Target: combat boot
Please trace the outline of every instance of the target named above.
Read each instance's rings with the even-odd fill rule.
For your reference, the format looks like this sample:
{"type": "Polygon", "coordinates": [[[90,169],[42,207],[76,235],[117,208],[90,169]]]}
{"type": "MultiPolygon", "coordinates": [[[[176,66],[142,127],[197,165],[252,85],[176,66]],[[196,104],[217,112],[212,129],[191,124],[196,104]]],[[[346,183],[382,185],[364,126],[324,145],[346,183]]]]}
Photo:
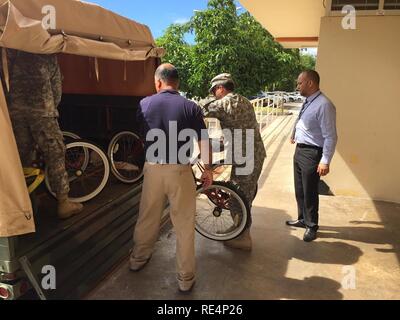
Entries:
{"type": "Polygon", "coordinates": [[[240,236],[232,240],[225,241],[224,244],[225,245],[232,248],[239,249],[247,251],[251,251],[252,249],[252,240],[250,234],[250,228],[248,228],[244,230],[244,231],[240,236]]]}
{"type": "Polygon", "coordinates": [[[83,206],[81,203],[77,203],[71,202],[68,198],[68,196],[62,195],[64,196],[59,196],[57,197],[58,203],[58,217],[61,219],[67,219],[79,213],[83,210],[83,206]]]}

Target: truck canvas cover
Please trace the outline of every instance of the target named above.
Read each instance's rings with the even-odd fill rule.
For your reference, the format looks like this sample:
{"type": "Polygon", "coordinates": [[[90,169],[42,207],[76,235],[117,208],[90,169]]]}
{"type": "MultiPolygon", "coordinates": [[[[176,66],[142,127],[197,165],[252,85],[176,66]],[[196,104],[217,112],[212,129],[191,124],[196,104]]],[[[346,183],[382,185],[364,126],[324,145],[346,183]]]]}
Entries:
{"type": "MultiPolygon", "coordinates": [[[[8,78],[5,52],[4,48],[10,48],[40,54],[62,53],[87,57],[124,61],[144,61],[150,58],[161,58],[164,54],[164,49],[156,47],[153,37],[148,27],[144,25],[120,16],[97,5],[77,0],[0,0],[0,47],[2,47],[2,57],[1,62],[5,71],[1,76],[7,85],[8,78]],[[50,26],[52,18],[56,24],[48,28],[44,28],[43,21],[48,21],[50,26]]],[[[0,237],[8,237],[35,232],[35,228],[32,210],[9,116],[3,89],[0,84],[0,130],[1,134],[0,145],[0,237]]]]}

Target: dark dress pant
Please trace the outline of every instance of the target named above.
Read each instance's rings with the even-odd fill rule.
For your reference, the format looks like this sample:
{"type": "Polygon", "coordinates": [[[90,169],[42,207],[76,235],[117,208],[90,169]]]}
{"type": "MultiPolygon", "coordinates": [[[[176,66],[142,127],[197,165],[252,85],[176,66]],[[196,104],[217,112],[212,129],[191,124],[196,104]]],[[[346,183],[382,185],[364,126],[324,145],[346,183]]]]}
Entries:
{"type": "Polygon", "coordinates": [[[294,158],[294,175],[295,191],[298,208],[298,220],[302,221],[308,228],[318,229],[319,215],[319,197],[318,188],[320,180],[320,177],[317,171],[322,155],[322,148],[299,144],[296,147],[294,158]]]}

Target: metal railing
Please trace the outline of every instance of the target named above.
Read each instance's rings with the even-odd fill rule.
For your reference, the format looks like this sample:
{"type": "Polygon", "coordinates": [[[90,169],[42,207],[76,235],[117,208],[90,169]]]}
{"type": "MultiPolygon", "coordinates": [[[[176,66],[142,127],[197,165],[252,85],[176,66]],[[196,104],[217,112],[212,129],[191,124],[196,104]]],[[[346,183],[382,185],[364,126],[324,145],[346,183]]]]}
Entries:
{"type": "Polygon", "coordinates": [[[267,126],[277,117],[284,114],[284,98],[282,93],[277,93],[279,94],[269,95],[265,96],[265,97],[252,100],[251,102],[255,110],[256,117],[260,127],[260,131],[264,129],[267,126]]]}

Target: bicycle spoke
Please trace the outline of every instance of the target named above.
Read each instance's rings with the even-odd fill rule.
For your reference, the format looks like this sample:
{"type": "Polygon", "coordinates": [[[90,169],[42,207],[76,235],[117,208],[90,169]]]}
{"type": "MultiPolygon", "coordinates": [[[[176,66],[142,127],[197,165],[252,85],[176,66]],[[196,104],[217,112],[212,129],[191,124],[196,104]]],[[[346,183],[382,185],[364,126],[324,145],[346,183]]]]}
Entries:
{"type": "Polygon", "coordinates": [[[109,150],[114,150],[115,152],[110,154],[113,174],[122,182],[133,183],[142,177],[144,162],[143,158],[144,156],[144,150],[142,146],[142,143],[138,137],[131,132],[121,132],[113,138],[110,144],[109,150]],[[116,146],[118,146],[118,150],[116,150],[116,146]]]}
{"type": "MultiPolygon", "coordinates": [[[[66,145],[66,151],[65,164],[68,175],[68,179],[70,187],[70,194],[69,194],[71,201],[80,202],[88,201],[102,191],[107,182],[109,174],[109,166],[107,158],[103,151],[96,146],[90,143],[81,141],[76,141],[66,145]]],[[[46,178],[46,186],[53,195],[55,194],[51,191],[47,175],[46,178]]]]}
{"type": "Polygon", "coordinates": [[[244,197],[239,196],[228,183],[220,182],[214,182],[215,185],[202,193],[198,194],[196,202],[197,211],[196,214],[196,230],[210,239],[219,240],[229,240],[239,235],[244,230],[247,219],[247,208],[243,201],[244,197]],[[234,203],[236,208],[234,213],[230,210],[234,203]]]}

